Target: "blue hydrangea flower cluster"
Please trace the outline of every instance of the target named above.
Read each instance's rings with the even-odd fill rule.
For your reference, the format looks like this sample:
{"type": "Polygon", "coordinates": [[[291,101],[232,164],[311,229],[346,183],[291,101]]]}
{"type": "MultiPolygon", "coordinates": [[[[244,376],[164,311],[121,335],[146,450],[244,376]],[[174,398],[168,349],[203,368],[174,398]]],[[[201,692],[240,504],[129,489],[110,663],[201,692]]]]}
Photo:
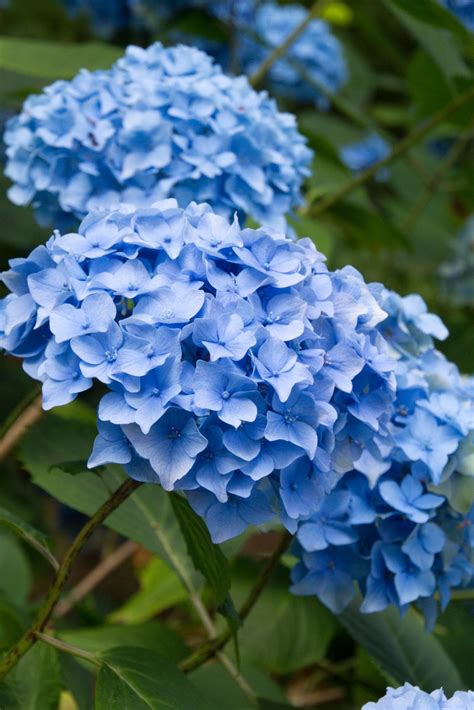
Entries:
{"type": "MultiPolygon", "coordinates": [[[[390,151],[390,146],[383,138],[376,133],[370,133],[360,141],[342,146],[339,152],[341,161],[354,173],[358,173],[370,167],[389,155],[390,151]]],[[[375,175],[376,180],[383,182],[388,180],[390,176],[390,171],[386,168],[381,168],[375,175]]]]}
{"type": "Polygon", "coordinates": [[[439,270],[443,295],[457,305],[468,306],[474,306],[474,213],[467,220],[453,245],[452,256],[450,260],[443,263],[439,270]]]}
{"type": "Polygon", "coordinates": [[[406,682],[405,685],[397,689],[391,688],[387,688],[387,692],[385,696],[378,701],[366,703],[361,710],[413,710],[417,708],[425,710],[472,710],[474,707],[474,691],[456,691],[450,699],[447,698],[442,689],[436,690],[431,693],[426,693],[419,688],[406,682]]]}
{"type": "Polygon", "coordinates": [[[258,222],[284,228],[284,215],[301,202],[300,185],[307,174],[312,155],[297,127],[295,117],[278,111],[275,103],[265,92],[255,93],[245,77],[230,78],[204,53],[194,48],[182,46],[165,48],[157,42],[147,49],[131,46],[110,71],[82,72],[70,82],[59,81],[47,88],[43,94],[28,98],[21,114],[9,122],[5,136],[8,159],[6,173],[14,183],[8,194],[13,202],[21,205],[33,203],[40,223],[64,226],[64,218],[81,218],[91,210],[112,208],[122,201],[144,207],[158,200],[174,196],[183,207],[193,200],[208,202],[220,213],[230,216],[237,210],[240,216],[251,216],[258,222]]]}
{"type": "Polygon", "coordinates": [[[354,596],[356,581],[364,595],[362,611],[370,613],[382,610],[393,603],[402,613],[413,601],[422,610],[429,626],[433,625],[438,609],[435,593],[439,593],[441,609],[448,604],[452,588],[471,585],[474,580],[474,513],[472,484],[474,475],[474,401],[469,383],[464,381],[457,369],[434,346],[432,337],[443,338],[448,334],[439,318],[429,313],[421,297],[414,295],[403,298],[392,292],[379,288],[378,297],[381,307],[390,315],[378,328],[391,345],[396,363],[397,394],[391,429],[393,448],[387,451],[388,466],[371,477],[355,471],[344,476],[334,491],[323,502],[318,512],[299,525],[296,554],[300,560],[292,570],[293,592],[297,594],[315,594],[335,612],[341,612],[354,596]]]}
{"type": "Polygon", "coordinates": [[[340,473],[356,468],[371,477],[384,466],[394,394],[394,363],[385,340],[376,327],[386,316],[360,274],[349,267],[331,274],[310,239],[295,241],[269,228],[241,229],[236,218],[231,224],[206,205],[192,204],[184,211],[171,198],[151,207],[88,214],[77,233],[54,234],[45,246],[38,247],[25,259],[14,259],[2,279],[11,292],[0,304],[0,347],[23,360],[26,372],[42,382],[45,409],[67,404],[97,381],[107,387],[98,409],[99,433],[88,465],[119,463],[137,480],[159,483],[167,490],[184,490],[193,506],[206,520],[215,542],[240,534],[249,524],[261,523],[278,514],[290,531],[296,530],[298,520],[315,512],[340,473]]]}
{"type": "Polygon", "coordinates": [[[474,0],[441,0],[442,4],[456,16],[469,30],[474,31],[474,0]]]}
{"type": "MultiPolygon", "coordinates": [[[[274,93],[299,101],[314,102],[319,108],[324,109],[330,105],[326,94],[338,92],[347,80],[347,68],[341,45],[325,21],[314,19],[286,52],[285,58],[275,61],[268,74],[268,82],[274,93]]],[[[305,18],[308,11],[302,6],[294,4],[288,5],[279,5],[273,2],[257,4],[252,31],[256,38],[243,32],[240,44],[240,61],[247,74],[252,74],[271,50],[281,45],[289,35],[305,18]]]]}

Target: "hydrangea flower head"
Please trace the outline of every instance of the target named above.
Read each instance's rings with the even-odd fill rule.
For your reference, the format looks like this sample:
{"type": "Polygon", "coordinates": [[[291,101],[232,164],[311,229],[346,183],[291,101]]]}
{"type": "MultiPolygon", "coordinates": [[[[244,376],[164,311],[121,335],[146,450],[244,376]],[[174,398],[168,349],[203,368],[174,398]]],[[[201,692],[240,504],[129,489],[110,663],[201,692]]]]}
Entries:
{"type": "Polygon", "coordinates": [[[294,116],[280,112],[265,92],[255,93],[245,77],[227,77],[208,55],[194,48],[182,46],[165,48],[157,42],[147,49],[131,46],[110,71],[81,72],[70,82],[60,81],[49,86],[42,94],[28,98],[21,114],[9,122],[5,136],[8,159],[5,173],[13,182],[8,195],[15,204],[33,204],[40,222],[59,224],[64,217],[82,218],[91,210],[114,207],[122,201],[138,206],[150,206],[155,200],[173,197],[184,207],[192,200],[209,202],[217,212],[231,217],[235,211],[261,222],[283,227],[285,214],[301,201],[300,189],[311,159],[311,152],[297,129],[294,116]]]}
{"type": "MultiPolygon", "coordinates": [[[[284,58],[277,60],[270,69],[267,80],[275,93],[296,100],[316,103],[322,110],[330,105],[325,93],[335,93],[343,86],[347,79],[347,70],[342,47],[325,21],[314,19],[289,48],[284,58]]],[[[295,4],[282,5],[272,2],[265,2],[257,5],[251,30],[256,36],[255,40],[245,33],[245,27],[241,41],[241,63],[250,75],[256,70],[268,53],[282,44],[293,30],[303,22],[308,12],[303,6],[295,4]]]]}
{"type": "MultiPolygon", "coordinates": [[[[370,133],[360,141],[342,146],[340,150],[340,157],[342,161],[352,172],[357,173],[362,171],[370,167],[384,158],[390,153],[390,148],[388,144],[382,137],[375,133],[370,133]]],[[[375,178],[381,183],[389,179],[390,172],[385,167],[377,171],[375,178]]]]}
{"type": "Polygon", "coordinates": [[[362,710],[413,710],[417,709],[430,710],[470,710],[474,705],[474,693],[471,691],[456,691],[450,699],[447,698],[442,689],[436,690],[431,693],[425,692],[416,686],[412,686],[409,682],[397,689],[388,688],[385,696],[376,702],[368,702],[362,708],[362,710]]]}
{"type": "Polygon", "coordinates": [[[308,595],[315,594],[336,613],[341,612],[354,596],[356,582],[365,596],[361,610],[368,613],[380,611],[393,604],[402,612],[413,602],[424,612],[428,627],[433,627],[438,609],[437,594],[442,610],[449,603],[452,588],[468,586],[474,581],[474,536],[472,530],[474,506],[457,493],[474,474],[474,399],[471,384],[435,349],[432,337],[444,338],[448,334],[440,319],[429,313],[422,299],[415,295],[403,298],[392,292],[376,288],[380,304],[388,316],[378,327],[390,344],[395,359],[397,388],[394,412],[390,429],[391,439],[384,448],[386,466],[375,467],[368,473],[361,468],[346,474],[324,501],[318,511],[299,521],[296,550],[299,561],[292,571],[293,593],[308,595]],[[334,570],[341,555],[356,561],[350,566],[343,562],[340,578],[334,583],[334,570]]]}
{"type": "MultiPolygon", "coordinates": [[[[375,326],[386,316],[358,272],[349,268],[329,273],[322,256],[308,239],[295,241],[269,228],[241,229],[236,217],[231,223],[206,205],[191,203],[184,211],[172,198],[145,209],[128,208],[92,213],[85,218],[77,233],[54,233],[46,245],[36,248],[27,259],[15,259],[2,279],[11,292],[0,304],[0,347],[23,359],[26,372],[42,382],[45,409],[66,404],[97,381],[106,389],[98,408],[99,432],[88,464],[92,467],[106,463],[122,463],[132,478],[160,484],[167,490],[183,490],[198,512],[205,517],[214,540],[219,542],[278,515],[289,530],[295,532],[299,520],[314,514],[339,475],[355,468],[373,477],[383,467],[394,397],[394,366],[385,341],[375,326]]],[[[355,539],[344,523],[326,526],[321,519],[319,538],[330,542],[355,539]]],[[[343,521],[348,495],[326,511],[343,521]]],[[[411,505],[424,510],[420,496],[410,496],[411,505]]]]}

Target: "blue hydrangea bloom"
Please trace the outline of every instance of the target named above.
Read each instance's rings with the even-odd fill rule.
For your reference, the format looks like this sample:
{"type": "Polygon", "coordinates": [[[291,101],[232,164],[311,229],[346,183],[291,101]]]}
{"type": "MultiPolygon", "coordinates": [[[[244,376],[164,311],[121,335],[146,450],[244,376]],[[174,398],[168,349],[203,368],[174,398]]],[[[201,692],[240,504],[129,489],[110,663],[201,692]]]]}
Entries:
{"type": "Polygon", "coordinates": [[[397,689],[391,688],[387,688],[387,692],[385,696],[376,702],[368,702],[362,708],[362,710],[414,710],[416,707],[425,710],[469,710],[474,707],[474,691],[456,691],[450,699],[447,698],[442,689],[436,690],[431,693],[425,692],[418,687],[405,682],[405,685],[397,689]]]}
{"type": "Polygon", "coordinates": [[[474,31],[474,0],[441,0],[442,4],[456,16],[469,30],[474,31]]]}
{"type": "Polygon", "coordinates": [[[33,204],[40,223],[72,226],[91,210],[112,208],[122,202],[145,208],[157,200],[173,197],[184,207],[192,200],[210,203],[218,213],[231,217],[236,210],[241,217],[250,215],[259,222],[283,229],[285,214],[302,201],[300,189],[312,156],[303,136],[298,133],[295,116],[278,111],[275,103],[265,92],[255,93],[245,77],[230,78],[208,56],[195,48],[181,46],[165,48],[157,42],[147,49],[131,46],[110,71],[80,72],[71,82],[59,81],[46,88],[43,94],[28,98],[21,114],[9,121],[5,136],[8,159],[5,173],[14,182],[8,193],[14,204],[33,204]]]}
{"type": "MultiPolygon", "coordinates": [[[[45,409],[66,404],[97,381],[107,388],[98,407],[99,431],[88,466],[121,463],[132,478],[161,484],[166,490],[181,490],[207,522],[214,541],[226,540],[250,526],[278,517],[294,533],[300,520],[318,513],[311,532],[312,548],[333,556],[333,546],[353,543],[358,537],[346,520],[351,495],[341,492],[318,512],[320,504],[342,474],[357,469],[371,479],[385,471],[395,390],[394,363],[387,343],[376,327],[387,316],[358,272],[350,267],[331,273],[310,239],[295,241],[271,228],[247,229],[216,214],[209,205],[192,203],[184,210],[171,198],[144,209],[126,208],[89,214],[76,232],[54,233],[46,245],[38,247],[25,259],[14,259],[2,279],[11,292],[0,304],[0,347],[24,360],[25,371],[43,383],[45,409]],[[325,518],[332,515],[337,519],[326,524],[325,518]]],[[[424,515],[427,497],[409,494],[410,506],[424,515]]],[[[350,584],[345,551],[336,553],[350,584]]]]}
{"type": "MultiPolygon", "coordinates": [[[[267,80],[274,93],[299,101],[314,102],[321,109],[329,108],[327,93],[337,93],[347,80],[347,69],[342,47],[325,21],[314,19],[288,50],[284,58],[277,60],[270,69],[267,80]]],[[[246,34],[244,25],[240,39],[239,59],[247,74],[252,74],[259,66],[269,52],[283,43],[288,36],[305,18],[308,11],[303,6],[295,4],[279,5],[273,2],[264,2],[257,5],[250,33],[246,34]]]]}
{"type": "Polygon", "coordinates": [[[449,601],[452,588],[472,585],[474,581],[474,548],[472,496],[464,492],[474,474],[474,401],[472,384],[434,348],[433,337],[444,338],[448,333],[439,318],[429,313],[422,299],[415,295],[404,297],[377,287],[371,287],[388,316],[378,327],[390,344],[396,363],[396,401],[390,429],[391,439],[384,448],[386,466],[373,467],[369,473],[360,467],[344,476],[321,504],[320,509],[299,522],[295,551],[299,561],[292,570],[293,592],[297,594],[315,594],[335,612],[341,612],[353,597],[356,582],[365,597],[361,609],[367,613],[380,611],[393,604],[403,612],[411,602],[416,604],[425,615],[428,626],[433,626],[439,606],[444,609],[449,601]],[[334,571],[337,557],[342,551],[360,562],[340,570],[347,576],[334,585],[334,571]],[[434,598],[439,594],[440,604],[434,598]]]}
{"type": "MultiPolygon", "coordinates": [[[[354,173],[360,172],[370,167],[384,158],[390,153],[390,146],[382,137],[375,133],[370,133],[360,141],[342,146],[339,152],[341,161],[354,173]]],[[[381,168],[375,175],[376,180],[383,182],[388,180],[390,176],[390,171],[386,168],[381,168]]]]}

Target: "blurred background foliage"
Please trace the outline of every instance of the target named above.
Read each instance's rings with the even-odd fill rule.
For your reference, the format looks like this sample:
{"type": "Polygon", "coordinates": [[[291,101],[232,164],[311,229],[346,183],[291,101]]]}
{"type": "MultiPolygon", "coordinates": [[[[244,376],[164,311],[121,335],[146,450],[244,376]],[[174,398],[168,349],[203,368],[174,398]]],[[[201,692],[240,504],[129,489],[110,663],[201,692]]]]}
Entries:
{"type": "MultiPolygon", "coordinates": [[[[306,191],[310,204],[292,219],[298,234],[311,237],[327,256],[331,269],[352,263],[368,280],[379,281],[405,295],[416,290],[425,298],[431,310],[441,315],[452,335],[440,347],[466,374],[474,371],[473,240],[457,236],[474,210],[474,99],[469,102],[388,167],[387,180],[371,179],[323,211],[324,199],[349,183],[355,177],[340,160],[340,148],[376,130],[392,147],[473,84],[474,37],[434,0],[357,0],[353,2],[328,1],[323,13],[344,46],[350,78],[327,111],[279,99],[280,107],[294,112],[316,155],[306,191]]],[[[466,652],[472,619],[470,605],[455,604],[441,617],[433,637],[423,635],[418,618],[376,614],[359,622],[336,619],[314,599],[289,597],[284,569],[272,581],[239,636],[243,674],[266,700],[260,707],[278,708],[289,702],[298,707],[355,708],[382,695],[387,680],[410,680],[428,685],[474,686],[473,669],[466,652]]],[[[157,490],[157,500],[148,505],[148,524],[143,524],[143,511],[130,510],[91,542],[74,572],[73,585],[129,536],[137,542],[120,567],[56,621],[60,638],[90,650],[105,649],[125,643],[164,653],[177,662],[200,640],[201,626],[153,530],[158,522],[172,548],[177,545],[165,497],[157,490]]],[[[60,0],[13,0],[0,10],[0,123],[19,110],[24,99],[56,79],[72,77],[82,65],[91,69],[108,67],[131,41],[144,46],[156,38],[168,44],[177,36],[200,36],[206,40],[229,40],[227,28],[203,10],[184,11],[159,29],[152,24],[118,28],[104,42],[83,12],[70,17],[60,0]]],[[[93,410],[79,403],[47,416],[27,435],[20,448],[20,464],[10,458],[2,463],[1,505],[51,534],[58,550],[64,549],[85,514],[95,510],[102,482],[85,470],[63,463],[84,460],[95,430],[93,410]]],[[[8,687],[0,691],[0,708],[57,708],[61,697],[61,710],[90,709],[93,680],[89,667],[40,645],[22,661],[8,687]],[[38,675],[48,675],[49,683],[38,688],[38,675]]],[[[0,651],[10,646],[27,623],[51,576],[46,564],[5,530],[0,529],[0,651]]],[[[24,255],[50,235],[36,224],[30,210],[15,207],[6,199],[7,179],[0,178],[0,265],[4,269],[9,258],[24,255]]],[[[274,541],[270,532],[223,545],[233,564],[233,595],[238,603],[274,541]]],[[[226,710],[246,708],[246,698],[218,664],[202,667],[192,678],[214,708],[226,697],[226,710]]],[[[0,414],[5,428],[17,405],[32,395],[30,382],[16,361],[1,359],[0,414]]]]}

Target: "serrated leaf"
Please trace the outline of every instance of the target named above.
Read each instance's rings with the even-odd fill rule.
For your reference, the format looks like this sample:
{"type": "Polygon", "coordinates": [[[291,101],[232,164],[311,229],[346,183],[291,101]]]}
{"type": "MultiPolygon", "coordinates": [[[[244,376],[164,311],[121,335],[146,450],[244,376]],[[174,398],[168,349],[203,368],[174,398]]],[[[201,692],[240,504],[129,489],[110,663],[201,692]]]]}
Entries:
{"type": "Polygon", "coordinates": [[[133,710],[160,710],[164,709],[187,710],[208,710],[209,706],[189,679],[166,658],[148,650],[130,647],[119,647],[102,654],[101,659],[104,665],[98,673],[95,703],[96,710],[110,710],[110,708],[133,708],[133,710]]]}
{"type": "Polygon", "coordinates": [[[148,621],[164,610],[184,601],[187,597],[186,591],[176,573],[171,569],[159,558],[153,558],[146,566],[138,570],[138,575],[140,586],[140,590],[129,598],[124,605],[112,613],[109,617],[110,621],[132,624],[148,621]]]}
{"type": "Polygon", "coordinates": [[[14,72],[33,77],[40,77],[47,80],[72,78],[83,68],[91,70],[106,69],[123,54],[123,49],[98,42],[88,42],[81,44],[71,44],[22,38],[0,36],[0,69],[14,72]]]}
{"type": "Polygon", "coordinates": [[[173,662],[178,663],[187,655],[188,651],[182,640],[177,634],[160,622],[155,621],[142,624],[120,625],[108,625],[92,628],[67,630],[57,633],[60,639],[93,653],[102,652],[124,645],[131,647],[145,649],[164,656],[173,662]]]}
{"type": "Polygon", "coordinates": [[[454,664],[438,640],[424,629],[421,617],[411,608],[402,619],[396,609],[390,608],[381,613],[363,614],[359,611],[360,597],[337,617],[354,639],[362,646],[391,681],[398,685],[408,682],[419,686],[428,692],[443,686],[448,696],[463,687],[462,680],[454,664]]]}
{"type": "Polygon", "coordinates": [[[7,677],[6,681],[0,686],[0,707],[10,710],[57,710],[61,691],[58,655],[55,649],[43,643],[37,643],[19,662],[7,677]]]}
{"type": "Polygon", "coordinates": [[[223,603],[229,592],[231,582],[228,562],[219,547],[212,542],[208,529],[203,520],[193,510],[185,498],[177,494],[172,493],[170,497],[173,509],[187,545],[188,552],[193,561],[196,568],[201,572],[208,582],[213,592],[217,604],[223,603]]]}
{"type": "Polygon", "coordinates": [[[0,525],[8,528],[41,554],[57,572],[59,565],[49,549],[49,540],[45,534],[37,530],[22,520],[17,516],[11,513],[0,506],[0,525]]]}

